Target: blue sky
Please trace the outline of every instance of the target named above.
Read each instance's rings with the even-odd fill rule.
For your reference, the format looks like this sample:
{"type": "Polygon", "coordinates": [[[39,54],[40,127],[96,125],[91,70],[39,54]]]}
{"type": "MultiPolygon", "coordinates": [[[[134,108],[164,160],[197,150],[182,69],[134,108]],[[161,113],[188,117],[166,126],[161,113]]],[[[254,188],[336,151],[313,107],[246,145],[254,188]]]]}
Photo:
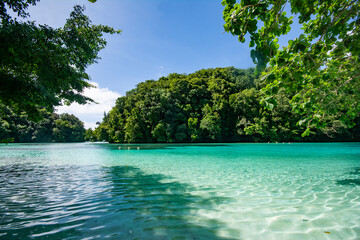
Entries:
{"type": "Polygon", "coordinates": [[[73,113],[85,122],[85,127],[94,127],[96,121],[101,121],[104,111],[108,112],[114,104],[118,96],[124,96],[126,92],[134,88],[140,82],[151,79],[156,80],[160,77],[174,72],[181,73],[191,73],[200,69],[233,66],[237,68],[248,68],[254,66],[250,57],[250,49],[247,42],[243,45],[232,35],[224,32],[222,15],[223,7],[220,0],[99,0],[95,3],[91,3],[86,0],[41,0],[37,5],[29,9],[31,19],[41,24],[47,24],[54,27],[62,27],[75,4],[86,5],[85,14],[89,16],[93,23],[107,25],[123,30],[120,35],[105,35],[108,43],[106,48],[100,52],[101,59],[98,64],[90,66],[87,71],[91,75],[91,80],[99,88],[95,90],[88,90],[84,92],[101,104],[94,106],[80,106],[75,103],[72,107],[59,107],[59,113],[66,112],[73,113]]]}

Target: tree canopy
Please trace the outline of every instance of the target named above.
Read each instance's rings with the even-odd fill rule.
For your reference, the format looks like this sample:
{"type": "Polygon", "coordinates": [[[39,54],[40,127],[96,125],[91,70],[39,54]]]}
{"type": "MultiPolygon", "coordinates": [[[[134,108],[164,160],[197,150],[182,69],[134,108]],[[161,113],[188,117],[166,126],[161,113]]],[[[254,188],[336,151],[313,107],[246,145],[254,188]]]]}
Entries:
{"type": "MultiPolygon", "coordinates": [[[[124,96],[117,99],[115,107],[108,113],[104,115],[103,122],[93,131],[89,129],[86,133],[86,139],[94,141],[125,142],[226,142],[249,141],[331,141],[335,139],[339,141],[352,141],[360,139],[359,128],[350,129],[341,122],[336,120],[337,115],[333,114],[325,118],[328,126],[320,130],[316,130],[314,135],[301,139],[300,134],[305,131],[305,127],[296,124],[303,116],[298,113],[292,112],[289,102],[291,95],[282,89],[274,95],[279,107],[271,111],[262,107],[260,103],[264,93],[260,90],[264,85],[251,68],[244,70],[231,67],[228,68],[204,69],[191,74],[181,74],[173,73],[156,81],[150,80],[138,84],[136,88],[130,91],[124,96]]],[[[355,120],[359,123],[359,117],[355,120]]]]}
{"type": "Polygon", "coordinates": [[[67,114],[59,114],[48,112],[45,109],[39,110],[42,120],[37,122],[31,121],[25,112],[18,114],[14,113],[11,108],[0,104],[0,142],[76,142],[80,142],[84,141],[85,128],[83,123],[78,118],[73,115],[67,114]]]}
{"type": "Polygon", "coordinates": [[[81,104],[94,101],[82,94],[83,89],[92,86],[86,81],[90,78],[85,69],[99,59],[98,53],[107,43],[102,34],[107,33],[113,34],[121,32],[108,26],[94,25],[84,13],[84,7],[76,5],[63,27],[56,29],[46,25],[38,25],[34,22],[21,20],[11,17],[8,13],[8,9],[12,10],[18,17],[23,18],[28,17],[27,9],[29,5],[35,5],[38,0],[5,0],[0,2],[0,16],[1,20],[0,31],[0,102],[12,108],[18,113],[25,111],[31,119],[35,119],[42,116],[39,109],[45,108],[52,113],[55,106],[77,102],[81,104]]]}
{"type": "Polygon", "coordinates": [[[251,56],[259,72],[264,71],[263,77],[267,84],[263,90],[266,94],[261,102],[270,110],[277,103],[274,97],[277,92],[283,88],[291,95],[290,102],[294,111],[304,116],[298,123],[308,125],[304,135],[308,135],[310,131],[310,126],[314,124],[318,127],[324,127],[328,116],[336,114],[337,118],[350,127],[354,126],[354,120],[360,112],[360,66],[359,62],[360,46],[360,5],[358,0],[338,0],[332,1],[318,0],[243,0],[238,3],[234,0],[223,0],[222,3],[225,7],[223,15],[225,21],[224,30],[238,37],[240,42],[245,42],[246,37],[250,40],[248,45],[253,48],[251,52],[251,56]],[[296,38],[289,41],[287,46],[280,48],[277,37],[288,34],[295,18],[302,26],[303,33],[296,38]],[[288,8],[292,11],[284,12],[288,8]]]}

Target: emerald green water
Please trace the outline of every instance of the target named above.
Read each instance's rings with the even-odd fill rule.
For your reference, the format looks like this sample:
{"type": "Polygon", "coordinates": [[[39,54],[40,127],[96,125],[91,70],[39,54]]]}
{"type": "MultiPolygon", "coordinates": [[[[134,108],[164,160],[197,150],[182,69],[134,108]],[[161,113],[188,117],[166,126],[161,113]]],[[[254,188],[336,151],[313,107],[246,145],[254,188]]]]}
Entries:
{"type": "Polygon", "coordinates": [[[0,239],[196,239],[360,239],[360,143],[274,144],[219,144],[197,145],[129,145],[85,144],[18,144],[0,145],[0,239]]]}

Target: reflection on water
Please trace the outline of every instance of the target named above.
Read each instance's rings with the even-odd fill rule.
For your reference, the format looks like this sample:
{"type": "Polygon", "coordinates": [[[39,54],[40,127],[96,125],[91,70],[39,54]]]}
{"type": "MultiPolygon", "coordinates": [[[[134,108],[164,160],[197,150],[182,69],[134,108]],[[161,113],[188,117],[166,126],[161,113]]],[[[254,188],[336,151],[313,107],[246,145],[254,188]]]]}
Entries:
{"type": "Polygon", "coordinates": [[[343,185],[360,185],[360,179],[344,179],[346,180],[341,180],[337,181],[338,184],[343,185]]]}
{"type": "Polygon", "coordinates": [[[217,236],[216,232],[225,225],[217,220],[212,220],[206,223],[192,222],[192,212],[196,212],[200,208],[211,208],[215,204],[228,201],[226,197],[203,198],[189,194],[191,186],[172,181],[168,177],[158,174],[146,175],[137,168],[116,166],[99,168],[86,166],[39,167],[29,167],[25,165],[15,165],[0,167],[0,239],[25,239],[29,238],[68,239],[92,238],[137,239],[158,239],[176,237],[190,239],[225,239],[217,236]]]}
{"type": "Polygon", "coordinates": [[[333,143],[328,144],[232,144],[172,145],[125,145],[131,146],[129,151],[118,150],[120,145],[100,144],[19,144],[0,145],[0,240],[20,239],[217,239],[284,239],[360,239],[360,143],[333,143]]]}
{"type": "Polygon", "coordinates": [[[173,149],[181,147],[209,147],[213,148],[216,147],[226,147],[229,145],[223,144],[209,144],[205,143],[195,144],[185,144],[173,143],[171,144],[167,143],[161,144],[163,143],[151,144],[133,144],[129,143],[131,144],[113,144],[103,145],[112,150],[141,150],[150,150],[169,149],[173,149]]]}
{"type": "Polygon", "coordinates": [[[349,173],[348,171],[349,178],[340,180],[337,181],[337,184],[344,185],[354,186],[357,185],[359,186],[360,184],[360,168],[358,167],[354,167],[349,173]]]}

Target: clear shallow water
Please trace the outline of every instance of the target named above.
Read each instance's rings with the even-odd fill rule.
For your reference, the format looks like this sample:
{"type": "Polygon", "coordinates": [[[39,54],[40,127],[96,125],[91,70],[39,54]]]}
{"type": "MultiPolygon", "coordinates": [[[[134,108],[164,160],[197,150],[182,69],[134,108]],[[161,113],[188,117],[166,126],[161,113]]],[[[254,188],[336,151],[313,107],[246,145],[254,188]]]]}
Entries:
{"type": "Polygon", "coordinates": [[[128,145],[88,144],[18,144],[0,145],[0,239],[277,239],[360,239],[360,143],[330,143],[326,144],[221,144],[199,145],[129,145],[133,148],[127,151],[128,145]]]}

